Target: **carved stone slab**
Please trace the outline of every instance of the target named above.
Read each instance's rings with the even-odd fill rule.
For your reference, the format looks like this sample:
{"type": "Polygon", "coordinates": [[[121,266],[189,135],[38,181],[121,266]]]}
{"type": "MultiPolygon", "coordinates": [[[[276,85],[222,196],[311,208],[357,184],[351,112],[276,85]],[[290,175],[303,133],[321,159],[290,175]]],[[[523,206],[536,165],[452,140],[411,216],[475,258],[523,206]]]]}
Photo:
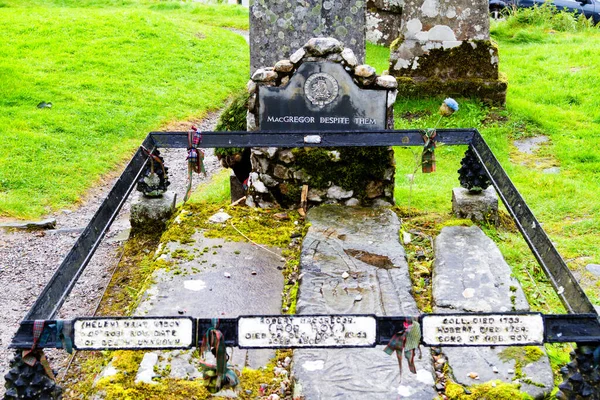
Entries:
{"type": "MultiPolygon", "coordinates": [[[[310,209],[308,215],[311,226],[304,240],[301,258],[301,272],[303,276],[300,285],[297,306],[297,314],[326,314],[330,313],[396,315],[418,315],[417,305],[409,292],[411,288],[404,250],[398,240],[399,220],[391,210],[382,208],[362,208],[334,206],[321,206],[310,209]]],[[[295,350],[294,355],[293,373],[297,381],[296,388],[307,399],[330,399],[334,398],[353,399],[431,399],[436,396],[431,359],[424,351],[422,360],[416,360],[417,374],[411,374],[406,367],[401,378],[396,355],[388,356],[379,345],[372,349],[341,349],[295,350]]]]}
{"type": "MultiPolygon", "coordinates": [[[[477,227],[471,227],[444,227],[435,242],[435,261],[433,275],[433,295],[436,313],[458,313],[462,312],[499,313],[514,311],[529,311],[529,306],[519,283],[511,274],[511,270],[494,242],[477,227]]],[[[443,351],[453,372],[456,382],[465,385],[477,384],[493,380],[499,380],[511,383],[516,379],[516,360],[506,358],[506,346],[494,347],[443,347],[443,351]]],[[[553,374],[547,357],[544,353],[539,359],[525,362],[522,369],[521,390],[536,398],[549,394],[553,387],[553,374]]],[[[522,324],[513,324],[514,329],[522,328],[522,324]]],[[[485,325],[488,330],[493,328],[489,323],[485,325]]]]}
{"type": "Polygon", "coordinates": [[[259,118],[261,130],[278,130],[282,131],[313,130],[333,131],[348,130],[371,130],[386,129],[387,90],[360,89],[340,64],[328,62],[305,62],[300,66],[285,87],[275,87],[263,86],[259,88],[259,118]]]}

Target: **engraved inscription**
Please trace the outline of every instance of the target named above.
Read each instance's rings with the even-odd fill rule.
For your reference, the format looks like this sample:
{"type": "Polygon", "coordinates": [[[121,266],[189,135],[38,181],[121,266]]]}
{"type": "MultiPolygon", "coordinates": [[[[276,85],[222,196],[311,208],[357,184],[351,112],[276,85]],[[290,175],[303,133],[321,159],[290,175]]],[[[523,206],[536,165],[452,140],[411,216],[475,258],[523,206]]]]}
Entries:
{"type": "Polygon", "coordinates": [[[322,107],[332,102],[338,96],[339,87],[337,82],[334,77],[326,73],[316,73],[309,76],[306,81],[304,87],[305,95],[311,103],[322,107]]]}
{"type": "Polygon", "coordinates": [[[423,342],[428,345],[459,345],[463,346],[474,345],[504,345],[543,344],[543,317],[539,314],[505,314],[485,315],[463,314],[449,314],[447,315],[428,315],[423,317],[423,342]]]}
{"type": "Polygon", "coordinates": [[[77,349],[108,349],[131,348],[187,348],[192,345],[193,337],[193,326],[191,318],[125,318],[79,319],[74,322],[74,344],[77,349]]]}
{"type": "Polygon", "coordinates": [[[284,316],[262,317],[240,317],[238,328],[238,338],[240,347],[268,347],[272,348],[283,347],[333,347],[343,345],[353,347],[369,347],[375,345],[376,331],[376,321],[374,317],[368,316],[284,316]]]}

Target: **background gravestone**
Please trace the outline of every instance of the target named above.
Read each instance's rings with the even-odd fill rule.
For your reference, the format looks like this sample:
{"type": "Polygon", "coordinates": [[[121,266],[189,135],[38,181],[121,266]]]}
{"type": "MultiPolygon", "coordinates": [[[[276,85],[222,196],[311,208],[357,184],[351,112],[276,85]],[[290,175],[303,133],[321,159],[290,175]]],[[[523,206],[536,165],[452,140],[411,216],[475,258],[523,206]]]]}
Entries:
{"type": "Polygon", "coordinates": [[[402,8],[404,4],[404,0],[367,0],[366,23],[366,41],[377,44],[388,46],[396,39],[400,36],[401,30],[401,20],[402,8]]]}
{"type": "Polygon", "coordinates": [[[498,49],[490,40],[489,29],[488,0],[406,0],[402,12],[402,35],[391,45],[390,66],[389,73],[397,77],[400,95],[453,95],[469,97],[477,97],[491,104],[503,104],[505,100],[507,83],[498,73],[498,49]]]}
{"type": "Polygon", "coordinates": [[[365,2],[361,0],[256,0],[250,8],[250,44],[251,74],[261,67],[274,65],[279,59],[288,59],[292,52],[314,37],[333,37],[339,40],[347,47],[353,50],[360,64],[364,63],[365,51],[365,2]]]}

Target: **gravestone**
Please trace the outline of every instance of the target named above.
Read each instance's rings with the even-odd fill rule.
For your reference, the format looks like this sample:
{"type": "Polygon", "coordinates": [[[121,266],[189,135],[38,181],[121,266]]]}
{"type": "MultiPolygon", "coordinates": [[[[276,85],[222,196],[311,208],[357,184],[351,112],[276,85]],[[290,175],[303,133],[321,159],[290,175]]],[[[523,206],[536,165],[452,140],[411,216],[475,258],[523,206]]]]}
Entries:
{"type": "Polygon", "coordinates": [[[261,67],[274,65],[279,59],[288,59],[295,50],[314,37],[334,37],[353,50],[359,63],[363,63],[365,55],[365,2],[361,0],[308,0],[290,1],[260,0],[254,2],[250,8],[250,46],[251,74],[261,67]]]}
{"type": "Polygon", "coordinates": [[[401,17],[404,0],[367,0],[366,23],[366,41],[379,45],[390,46],[392,42],[400,36],[401,30],[401,17]]]}
{"type": "Polygon", "coordinates": [[[498,48],[490,41],[489,30],[488,0],[456,0],[452,1],[430,0],[407,0],[404,5],[402,15],[402,35],[391,45],[390,65],[389,72],[398,78],[400,95],[453,95],[469,97],[476,97],[493,104],[501,104],[505,102],[507,84],[506,79],[500,76],[498,70],[498,48]]]}
{"type": "MultiPolygon", "coordinates": [[[[250,96],[248,103],[247,131],[338,131],[390,129],[393,125],[393,106],[396,96],[396,80],[390,76],[378,76],[374,68],[367,65],[360,65],[352,50],[344,47],[338,40],[331,38],[313,38],[291,55],[289,60],[280,60],[271,68],[261,68],[254,73],[248,85],[250,96]]],[[[268,208],[276,204],[287,207],[300,204],[303,187],[308,186],[307,201],[312,204],[328,203],[393,205],[394,173],[394,161],[392,148],[307,148],[288,149],[266,148],[252,148],[251,157],[252,170],[250,174],[247,204],[268,208]]],[[[320,140],[319,135],[306,137],[304,141],[320,140]]]]}

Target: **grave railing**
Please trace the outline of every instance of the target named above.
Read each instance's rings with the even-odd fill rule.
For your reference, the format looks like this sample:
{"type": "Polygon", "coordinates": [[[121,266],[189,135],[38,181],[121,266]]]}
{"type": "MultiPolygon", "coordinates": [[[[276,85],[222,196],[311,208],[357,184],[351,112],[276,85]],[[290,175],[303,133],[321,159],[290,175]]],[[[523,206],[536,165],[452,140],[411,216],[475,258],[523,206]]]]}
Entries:
{"type": "MultiPolygon", "coordinates": [[[[547,342],[575,342],[581,345],[600,346],[600,320],[593,306],[558,252],[479,132],[475,129],[438,129],[436,141],[445,145],[468,145],[482,164],[497,192],[568,313],[560,315],[543,315],[539,313],[493,313],[482,323],[487,314],[452,314],[444,317],[466,317],[485,325],[491,317],[499,324],[529,331],[537,329],[536,337],[517,338],[513,340],[465,341],[449,340],[442,345],[526,345],[547,342]]],[[[152,132],[145,139],[91,220],[23,320],[10,345],[14,349],[31,349],[34,342],[34,321],[44,321],[45,342],[37,342],[37,348],[61,347],[55,317],[82,273],[143,172],[148,162],[147,151],[164,148],[186,148],[188,144],[188,132],[152,132]]],[[[206,330],[211,327],[212,320],[183,317],[140,317],[120,319],[119,318],[76,318],[71,336],[77,349],[116,348],[186,348],[198,346],[206,330]],[[97,328],[99,324],[92,321],[105,321],[105,326],[122,321],[145,321],[164,324],[166,320],[179,320],[185,327],[180,332],[182,341],[161,346],[157,342],[145,345],[138,343],[86,343],[80,340],[90,327],[97,328]]],[[[422,132],[418,130],[379,130],[381,131],[299,132],[202,132],[201,148],[228,147],[282,147],[423,146],[422,132]]],[[[290,315],[220,319],[219,326],[224,333],[226,345],[246,347],[366,347],[387,343],[410,316],[353,316],[353,318],[366,318],[365,324],[345,327],[351,337],[331,338],[335,342],[313,341],[277,343],[258,340],[266,318],[283,318],[279,321],[292,321],[290,315]]],[[[427,339],[427,330],[439,331],[444,328],[443,317],[429,314],[420,316],[424,332],[423,345],[438,345],[435,340],[427,339]]],[[[295,322],[300,323],[300,318],[305,318],[308,330],[312,329],[310,316],[297,315],[295,322]]],[[[327,315],[313,317],[335,319],[349,316],[327,315]]]]}

